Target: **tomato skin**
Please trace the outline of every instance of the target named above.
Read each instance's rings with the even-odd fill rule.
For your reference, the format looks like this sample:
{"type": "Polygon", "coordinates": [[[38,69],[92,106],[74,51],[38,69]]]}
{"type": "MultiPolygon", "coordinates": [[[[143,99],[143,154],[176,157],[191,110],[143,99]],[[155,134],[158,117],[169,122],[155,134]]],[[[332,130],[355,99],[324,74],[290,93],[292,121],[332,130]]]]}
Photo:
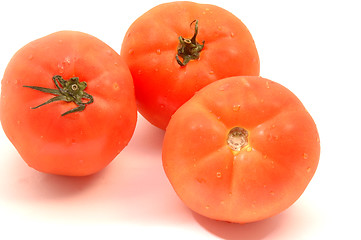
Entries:
{"type": "Polygon", "coordinates": [[[119,55],[102,41],[88,34],[72,31],[57,32],[36,40],[26,45],[15,54],[7,66],[2,81],[0,113],[2,126],[7,136],[27,164],[38,171],[60,175],[81,176],[92,174],[102,169],[112,161],[128,143],[134,132],[137,116],[133,82],[129,69],[119,55]],[[65,79],[78,76],[80,82],[85,81],[87,85],[86,92],[94,97],[94,102],[86,106],[83,111],[60,116],[65,112],[78,106],[73,102],[57,101],[35,109],[30,109],[54,97],[54,95],[23,87],[24,86],[36,86],[57,89],[51,78],[55,75],[60,75],[65,79]]]}
{"type": "Polygon", "coordinates": [[[258,76],[260,67],[259,59],[256,47],[252,37],[245,25],[239,19],[229,12],[214,5],[177,1],[156,6],[137,19],[129,28],[123,41],[121,53],[129,67],[134,80],[136,97],[139,111],[146,119],[159,128],[165,129],[172,115],[179,107],[193,96],[195,92],[210,83],[222,78],[241,75],[258,76]],[[180,36],[187,38],[192,37],[194,32],[194,23],[190,26],[194,20],[199,20],[199,31],[197,37],[199,43],[205,42],[199,60],[192,60],[184,67],[180,67],[175,58],[180,36]]]}
{"type": "Polygon", "coordinates": [[[313,119],[296,96],[286,88],[270,80],[259,77],[231,77],[212,83],[198,92],[187,102],[176,111],[167,127],[164,140],[162,156],[164,169],[168,178],[174,189],[186,205],[196,212],[213,219],[242,223],[257,221],[270,217],[282,211],[290,206],[301,196],[314,174],[318,164],[320,153],[320,144],[317,129],[313,119]],[[227,137],[230,130],[235,127],[240,127],[248,130],[248,144],[235,155],[227,143],[227,137]]]}

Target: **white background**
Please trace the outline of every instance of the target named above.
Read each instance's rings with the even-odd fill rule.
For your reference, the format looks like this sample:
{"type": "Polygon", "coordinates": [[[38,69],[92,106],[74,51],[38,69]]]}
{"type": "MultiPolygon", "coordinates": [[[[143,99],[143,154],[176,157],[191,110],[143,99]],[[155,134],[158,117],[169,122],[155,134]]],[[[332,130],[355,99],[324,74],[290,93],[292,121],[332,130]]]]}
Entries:
{"type": "MultiPolygon", "coordinates": [[[[129,144],[108,167],[93,176],[78,178],[55,176],[37,172],[26,165],[0,129],[0,239],[88,239],[245,239],[249,240],[276,239],[361,239],[360,227],[361,201],[360,193],[361,177],[360,171],[361,163],[361,93],[361,14],[357,1],[317,1],[313,0],[297,1],[209,0],[199,2],[215,4],[230,11],[241,19],[251,31],[259,51],[262,76],[283,84],[299,97],[313,117],[318,127],[321,141],[321,157],[319,166],[313,179],[301,198],[291,207],[275,217],[259,222],[242,225],[213,221],[190,211],[177,197],[164,174],[161,163],[161,148],[164,133],[140,117],[134,136],[129,144]]],[[[119,52],[124,34],[132,22],[144,12],[164,1],[66,1],[12,1],[0,1],[0,76],[2,76],[9,60],[17,50],[29,42],[58,30],[77,30],[94,35],[119,52]]]]}

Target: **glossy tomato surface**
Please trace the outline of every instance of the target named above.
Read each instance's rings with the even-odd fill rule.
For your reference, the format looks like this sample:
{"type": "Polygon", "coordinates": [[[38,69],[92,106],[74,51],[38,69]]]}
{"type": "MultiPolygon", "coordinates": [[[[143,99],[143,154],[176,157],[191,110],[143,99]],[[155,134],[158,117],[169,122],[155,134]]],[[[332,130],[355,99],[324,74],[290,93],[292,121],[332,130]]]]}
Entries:
{"type": "Polygon", "coordinates": [[[260,67],[258,53],[253,39],[248,29],[235,15],[217,6],[190,2],[172,2],[159,5],[150,10],[136,20],[128,30],[123,41],[121,54],[130,68],[134,81],[138,109],[141,114],[154,125],[160,128],[165,129],[172,115],[179,107],[193,96],[195,92],[210,83],[222,78],[241,75],[258,76],[260,67]],[[197,25],[198,30],[195,41],[200,45],[204,44],[199,53],[199,58],[189,61],[185,66],[181,66],[176,59],[177,54],[180,61],[184,63],[184,59],[177,53],[180,46],[180,37],[191,40],[195,33],[197,25]]]}
{"type": "Polygon", "coordinates": [[[317,128],[312,118],[300,101],[294,94],[284,87],[270,80],[259,77],[233,77],[217,81],[205,87],[181,107],[177,111],[173,116],[166,130],[163,148],[163,165],[167,176],[174,189],[187,206],[196,212],[213,219],[242,223],[260,220],[274,215],[289,207],[300,197],[313,176],[318,164],[320,152],[320,144],[317,128]]]}
{"type": "Polygon", "coordinates": [[[133,83],[129,69],[119,55],[107,45],[98,39],[85,33],[70,31],[60,31],[34,41],[21,48],[13,57],[6,68],[2,81],[1,98],[1,124],[7,136],[16,148],[21,156],[29,166],[43,172],[64,175],[80,176],[94,173],[108,165],[128,143],[134,131],[136,122],[136,106],[133,83]],[[72,78],[77,78],[81,85],[77,86],[72,85],[73,90],[79,90],[79,86],[85,88],[80,92],[88,94],[80,102],[87,103],[93,97],[93,102],[88,104],[77,103],[73,101],[55,101],[36,108],[32,109],[57,95],[23,86],[33,86],[51,89],[59,90],[54,81],[54,75],[58,79],[57,83],[61,89],[60,77],[67,82],[72,78]],[[86,105],[83,110],[62,115],[82,105],[86,105]]]}

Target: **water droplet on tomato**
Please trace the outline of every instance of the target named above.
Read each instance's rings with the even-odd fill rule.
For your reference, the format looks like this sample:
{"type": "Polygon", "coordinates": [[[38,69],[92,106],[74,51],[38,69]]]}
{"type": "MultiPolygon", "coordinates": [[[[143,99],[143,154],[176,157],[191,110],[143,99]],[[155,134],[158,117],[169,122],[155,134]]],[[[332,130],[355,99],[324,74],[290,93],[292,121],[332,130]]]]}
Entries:
{"type": "Polygon", "coordinates": [[[29,55],[28,58],[30,60],[34,59],[33,58],[33,55],[29,55]]]}
{"type": "Polygon", "coordinates": [[[200,183],[204,183],[207,181],[203,178],[198,178],[200,177],[196,178],[196,180],[200,183]]]}
{"type": "Polygon", "coordinates": [[[235,34],[232,32],[231,31],[230,36],[233,38],[235,34]]]}
{"type": "Polygon", "coordinates": [[[239,111],[241,106],[239,105],[241,104],[236,104],[238,105],[233,105],[233,111],[237,112],[238,111],[239,111]]]}
{"type": "Polygon", "coordinates": [[[134,54],[134,50],[132,49],[131,49],[127,52],[131,55],[134,54]]]}
{"type": "Polygon", "coordinates": [[[270,191],[269,193],[272,197],[273,195],[274,197],[275,193],[274,191],[270,191]]]}
{"type": "Polygon", "coordinates": [[[112,55],[112,50],[108,49],[110,50],[108,50],[105,52],[109,55],[112,55]]]}
{"type": "Polygon", "coordinates": [[[308,159],[309,157],[310,156],[306,153],[304,153],[303,156],[304,159],[308,159]]]}
{"type": "Polygon", "coordinates": [[[266,88],[269,89],[270,88],[269,83],[270,82],[266,81],[266,88]]]}
{"type": "Polygon", "coordinates": [[[157,55],[160,55],[161,54],[161,50],[159,49],[156,50],[157,55]]]}
{"type": "Polygon", "coordinates": [[[311,172],[311,168],[309,167],[306,169],[307,173],[310,173],[311,172]]]}
{"type": "Polygon", "coordinates": [[[252,147],[250,146],[249,145],[246,149],[247,152],[251,152],[252,151],[252,147]]]}
{"type": "Polygon", "coordinates": [[[211,206],[207,205],[204,207],[208,210],[211,208],[209,207],[211,206]]]}
{"type": "Polygon", "coordinates": [[[64,66],[63,65],[59,63],[58,66],[59,73],[63,73],[64,71],[64,66]]]}
{"type": "Polygon", "coordinates": [[[58,41],[59,44],[62,44],[63,42],[62,38],[61,40],[60,38],[58,41]]]}
{"type": "Polygon", "coordinates": [[[214,71],[212,70],[208,73],[212,75],[213,73],[214,75],[214,71]]]}
{"type": "Polygon", "coordinates": [[[117,84],[116,81],[113,85],[114,90],[118,90],[119,88],[118,82],[117,84]]]}
{"type": "Polygon", "coordinates": [[[216,174],[217,178],[221,178],[222,177],[222,173],[221,172],[217,172],[216,174]]]}

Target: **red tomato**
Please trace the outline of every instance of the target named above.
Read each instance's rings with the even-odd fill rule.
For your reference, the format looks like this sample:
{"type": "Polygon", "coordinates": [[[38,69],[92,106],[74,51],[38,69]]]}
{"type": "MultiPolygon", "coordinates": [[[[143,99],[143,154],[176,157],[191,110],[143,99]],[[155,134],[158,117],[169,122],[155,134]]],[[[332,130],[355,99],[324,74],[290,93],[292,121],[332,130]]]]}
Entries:
{"type": "Polygon", "coordinates": [[[177,111],[173,116],[166,130],[163,148],[163,163],[166,174],[174,189],[187,206],[196,212],[213,219],[242,223],[260,220],[276,214],[287,208],[300,197],[313,176],[319,161],[320,149],[319,137],[315,123],[298,98],[286,88],[270,80],[259,77],[232,77],[215,82],[205,87],[181,107],[177,111]]]}
{"type": "Polygon", "coordinates": [[[252,36],[244,24],[239,19],[229,12],[217,6],[190,2],[172,2],[156,6],[140,17],[131,25],[123,41],[121,53],[129,67],[133,77],[138,108],[139,112],[148,120],[157,127],[165,129],[172,115],[179,107],[193,96],[195,92],[212,82],[227,77],[242,75],[259,75],[259,57],[252,36]]]}
{"type": "Polygon", "coordinates": [[[133,83],[129,69],[119,55],[99,39],[84,33],[69,31],[62,31],[44,37],[27,44],[14,55],[7,67],[2,81],[1,104],[1,122],[5,133],[28,165],[40,171],[48,173],[77,176],[95,173],[109,164],[128,143],[134,131],[136,122],[136,106],[133,83]],[[54,101],[41,106],[50,99],[54,101]]]}

